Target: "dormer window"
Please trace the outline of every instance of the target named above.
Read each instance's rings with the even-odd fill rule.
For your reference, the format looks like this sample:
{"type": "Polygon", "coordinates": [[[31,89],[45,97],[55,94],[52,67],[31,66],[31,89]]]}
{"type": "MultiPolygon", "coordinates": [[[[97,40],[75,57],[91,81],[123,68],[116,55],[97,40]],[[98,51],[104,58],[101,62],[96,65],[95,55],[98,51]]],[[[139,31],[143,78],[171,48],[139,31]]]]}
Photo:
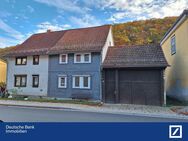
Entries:
{"type": "Polygon", "coordinates": [[[38,65],[39,63],[39,55],[35,55],[34,57],[33,55],[33,65],[38,65]]]}
{"type": "Polygon", "coordinates": [[[16,57],[16,61],[15,64],[18,65],[26,65],[27,63],[27,57],[16,57]]]}
{"type": "Polygon", "coordinates": [[[74,57],[74,63],[91,63],[91,53],[84,53],[80,54],[75,54],[74,57]]]}
{"type": "Polygon", "coordinates": [[[67,64],[68,62],[68,55],[66,54],[60,54],[59,59],[59,63],[62,64],[67,64]]]}

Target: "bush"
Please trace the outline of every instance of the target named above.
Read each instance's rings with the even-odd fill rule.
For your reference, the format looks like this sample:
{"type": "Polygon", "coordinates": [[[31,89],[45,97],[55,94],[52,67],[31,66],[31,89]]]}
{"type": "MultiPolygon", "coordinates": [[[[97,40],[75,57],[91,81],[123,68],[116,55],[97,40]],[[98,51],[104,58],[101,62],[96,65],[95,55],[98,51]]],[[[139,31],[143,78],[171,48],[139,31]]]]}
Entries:
{"type": "Polygon", "coordinates": [[[2,82],[0,82],[0,95],[3,97],[5,97],[6,93],[6,83],[2,82]]]}

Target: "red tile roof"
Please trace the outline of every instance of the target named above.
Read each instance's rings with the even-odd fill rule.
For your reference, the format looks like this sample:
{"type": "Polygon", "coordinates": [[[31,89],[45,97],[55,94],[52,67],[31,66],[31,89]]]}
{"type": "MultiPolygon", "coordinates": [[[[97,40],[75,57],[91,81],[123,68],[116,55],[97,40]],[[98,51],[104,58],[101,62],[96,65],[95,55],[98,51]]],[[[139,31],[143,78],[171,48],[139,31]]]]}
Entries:
{"type": "Polygon", "coordinates": [[[58,41],[54,47],[49,50],[50,55],[51,54],[58,53],[64,53],[83,52],[87,51],[92,52],[100,52],[105,43],[109,32],[110,26],[111,25],[107,25],[103,26],[96,27],[77,29],[69,30],[65,31],[65,32],[62,38],[58,41]]]}
{"type": "Polygon", "coordinates": [[[35,34],[33,35],[20,45],[19,45],[13,50],[6,55],[9,56],[13,56],[32,55],[53,54],[57,54],[65,52],[69,53],[70,52],[79,52],[83,51],[94,52],[100,52],[105,43],[106,40],[109,32],[110,26],[111,25],[106,25],[102,26],[94,27],[75,29],[67,30],[50,32],[35,34]]]}
{"type": "Polygon", "coordinates": [[[103,68],[120,68],[139,67],[164,67],[168,66],[168,64],[166,60],[160,45],[145,45],[143,46],[123,46],[109,47],[108,52],[107,50],[107,55],[103,63],[103,68]]]}

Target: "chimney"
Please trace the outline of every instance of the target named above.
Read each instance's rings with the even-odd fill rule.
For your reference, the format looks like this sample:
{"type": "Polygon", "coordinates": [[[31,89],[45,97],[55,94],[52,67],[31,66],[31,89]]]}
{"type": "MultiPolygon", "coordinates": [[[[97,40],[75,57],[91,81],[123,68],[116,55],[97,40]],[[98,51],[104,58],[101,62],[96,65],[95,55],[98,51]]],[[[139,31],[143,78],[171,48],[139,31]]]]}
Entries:
{"type": "Polygon", "coordinates": [[[47,29],[47,33],[51,32],[51,29],[47,29]]]}

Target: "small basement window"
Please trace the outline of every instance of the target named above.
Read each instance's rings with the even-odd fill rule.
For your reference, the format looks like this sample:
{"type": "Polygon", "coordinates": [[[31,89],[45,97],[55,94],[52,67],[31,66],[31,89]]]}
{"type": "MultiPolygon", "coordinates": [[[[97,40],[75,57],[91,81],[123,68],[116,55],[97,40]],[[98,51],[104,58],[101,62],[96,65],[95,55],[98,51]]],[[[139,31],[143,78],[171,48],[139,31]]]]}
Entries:
{"type": "Polygon", "coordinates": [[[32,86],[35,87],[39,87],[39,75],[34,75],[32,76],[33,80],[32,78],[33,82],[32,86]]]}
{"type": "Polygon", "coordinates": [[[27,63],[27,57],[16,57],[16,61],[15,64],[18,65],[26,65],[27,63]]]}
{"type": "Polygon", "coordinates": [[[33,55],[33,65],[38,65],[39,63],[39,55],[35,55],[34,57],[33,55]]]}
{"type": "Polygon", "coordinates": [[[62,75],[58,76],[58,88],[67,88],[67,76],[65,75],[62,75]]]}
{"type": "Polygon", "coordinates": [[[171,55],[174,55],[176,52],[176,40],[175,35],[171,37],[171,55]]]}
{"type": "Polygon", "coordinates": [[[26,87],[27,77],[27,75],[15,75],[15,81],[14,86],[17,87],[26,87]]]}

